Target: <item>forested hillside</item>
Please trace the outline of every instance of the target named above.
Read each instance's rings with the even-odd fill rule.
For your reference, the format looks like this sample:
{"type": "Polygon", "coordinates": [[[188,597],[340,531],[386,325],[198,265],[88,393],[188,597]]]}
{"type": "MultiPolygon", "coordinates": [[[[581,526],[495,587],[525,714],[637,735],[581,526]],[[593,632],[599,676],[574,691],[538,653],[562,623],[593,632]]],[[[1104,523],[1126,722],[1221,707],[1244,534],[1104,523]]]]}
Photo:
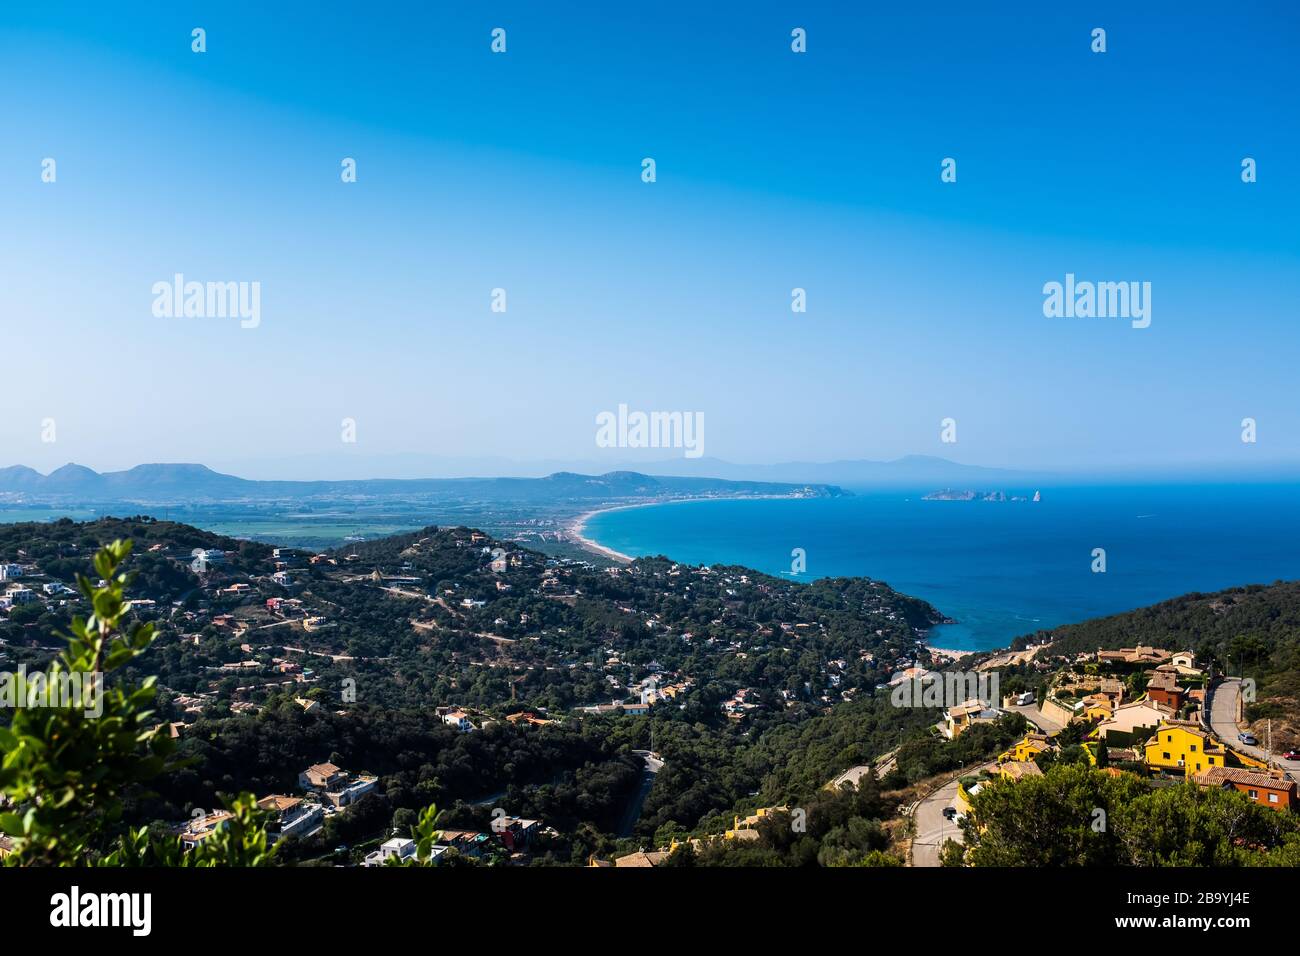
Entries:
{"type": "MultiPolygon", "coordinates": [[[[1211,594],[1192,593],[1145,608],[1058,628],[1050,633],[1053,653],[1067,655],[1143,644],[1170,650],[1192,649],[1203,666],[1212,667],[1220,674],[1246,676],[1256,680],[1256,701],[1247,713],[1251,721],[1270,716],[1286,717],[1294,721],[1300,712],[1300,581],[1229,589],[1211,594]]],[[[1031,639],[1039,642],[1049,635],[1042,632],[1031,639]]],[[[1016,642],[1019,647],[1027,646],[1030,637],[1016,642]]]]}

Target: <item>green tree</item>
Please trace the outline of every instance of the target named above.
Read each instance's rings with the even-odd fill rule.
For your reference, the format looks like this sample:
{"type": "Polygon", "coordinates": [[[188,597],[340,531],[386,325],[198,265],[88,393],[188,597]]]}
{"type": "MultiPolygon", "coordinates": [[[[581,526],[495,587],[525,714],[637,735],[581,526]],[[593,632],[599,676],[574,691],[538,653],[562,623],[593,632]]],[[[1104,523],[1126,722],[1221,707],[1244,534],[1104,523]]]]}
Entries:
{"type": "Polygon", "coordinates": [[[154,719],[155,677],[146,678],[138,688],[120,683],[106,688],[105,678],[145,653],[155,638],[151,622],[123,631],[124,594],[131,576],[121,570],[132,550],[130,541],[117,540],[96,552],[92,566],[105,583],[97,587],[80,574],[77,586],[92,608],[91,617],[72,620],[67,648],[58,656],[6,728],[0,728],[0,790],[13,806],[0,815],[0,831],[14,838],[15,852],[4,861],[9,865],[86,866],[181,865],[185,866],[258,865],[269,858],[263,817],[251,794],[241,794],[227,804],[232,815],[192,853],[182,853],[181,840],[153,837],[147,827],[125,833],[114,848],[106,852],[106,836],[120,825],[124,793],[181,764],[173,758],[174,744],[154,719]]]}

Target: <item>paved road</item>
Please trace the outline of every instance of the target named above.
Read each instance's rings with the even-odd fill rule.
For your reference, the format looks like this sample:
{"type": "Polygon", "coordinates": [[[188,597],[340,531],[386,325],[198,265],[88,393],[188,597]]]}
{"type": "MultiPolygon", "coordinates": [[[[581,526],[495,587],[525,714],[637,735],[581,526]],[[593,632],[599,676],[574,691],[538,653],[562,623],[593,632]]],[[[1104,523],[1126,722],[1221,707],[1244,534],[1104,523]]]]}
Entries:
{"type": "Polygon", "coordinates": [[[827,785],[827,789],[837,790],[845,783],[851,783],[856,787],[862,776],[874,769],[878,778],[883,778],[895,768],[897,750],[893,750],[880,756],[871,765],[859,765],[848,769],[836,777],[827,785]]]}
{"type": "Polygon", "coordinates": [[[629,802],[617,828],[616,835],[620,837],[630,836],[641,814],[644,802],[655,782],[657,773],[663,768],[664,762],[658,754],[645,750],[636,750],[632,752],[642,760],[643,766],[638,789],[629,802]]]}
{"type": "Polygon", "coordinates": [[[1241,688],[1240,680],[1235,678],[1226,679],[1213,690],[1210,699],[1210,717],[1211,729],[1227,746],[1261,760],[1269,760],[1286,771],[1291,779],[1300,781],[1300,761],[1286,761],[1275,755],[1270,756],[1263,748],[1239,743],[1237,736],[1241,728],[1236,719],[1241,688]]]}
{"type": "Polygon", "coordinates": [[[1025,705],[1015,705],[1004,709],[1022,714],[1036,725],[1045,733],[1049,735],[1055,734],[1064,728],[1064,724],[1045,715],[1039,710],[1037,703],[1025,705]]]}
{"type": "MultiPolygon", "coordinates": [[[[962,834],[958,824],[945,818],[942,812],[944,808],[955,804],[960,776],[924,798],[917,806],[913,815],[915,834],[912,842],[911,865],[918,867],[939,867],[939,851],[949,838],[962,843],[962,834]]],[[[994,762],[963,771],[962,777],[993,766],[994,762]]]]}

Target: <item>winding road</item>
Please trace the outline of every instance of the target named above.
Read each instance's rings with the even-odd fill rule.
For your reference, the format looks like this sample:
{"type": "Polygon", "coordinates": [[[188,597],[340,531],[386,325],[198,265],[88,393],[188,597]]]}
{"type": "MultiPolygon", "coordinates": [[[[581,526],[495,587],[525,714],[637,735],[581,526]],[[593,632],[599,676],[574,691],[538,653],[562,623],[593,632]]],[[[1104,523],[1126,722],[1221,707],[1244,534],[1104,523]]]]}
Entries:
{"type": "Polygon", "coordinates": [[[918,867],[936,867],[940,865],[939,856],[943,844],[950,839],[959,843],[963,842],[962,832],[958,823],[942,816],[944,808],[954,806],[961,777],[994,767],[996,762],[989,763],[963,770],[953,779],[921,800],[913,812],[914,835],[911,846],[911,865],[918,867]]]}
{"type": "Polygon", "coordinates": [[[622,837],[630,836],[641,814],[644,802],[654,784],[657,773],[664,767],[664,762],[658,754],[645,750],[635,750],[632,752],[642,760],[643,767],[637,791],[630,800],[617,829],[617,836],[622,837]]]}
{"type": "Polygon", "coordinates": [[[1300,781],[1300,761],[1286,760],[1277,755],[1271,755],[1261,747],[1245,745],[1236,739],[1241,727],[1236,720],[1240,709],[1241,678],[1228,678],[1213,688],[1210,695],[1209,708],[1211,730],[1230,748],[1260,760],[1269,761],[1284,770],[1291,779],[1300,781]]]}

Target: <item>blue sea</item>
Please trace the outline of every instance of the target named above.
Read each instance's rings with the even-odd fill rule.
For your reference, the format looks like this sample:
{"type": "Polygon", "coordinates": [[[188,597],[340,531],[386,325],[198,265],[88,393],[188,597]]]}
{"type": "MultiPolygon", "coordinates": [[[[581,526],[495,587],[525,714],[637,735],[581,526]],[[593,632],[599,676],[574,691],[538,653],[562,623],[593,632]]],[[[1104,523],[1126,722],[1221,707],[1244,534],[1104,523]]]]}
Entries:
{"type": "Polygon", "coordinates": [[[969,650],[1000,648],[1022,634],[1156,603],[1189,592],[1300,578],[1300,491],[1296,484],[1043,487],[1041,502],[923,501],[922,496],[933,489],[910,491],[857,490],[847,498],[690,501],[605,512],[591,518],[584,533],[605,546],[635,556],[663,554],[685,563],[727,563],[790,577],[792,548],[806,551],[806,572],[793,579],[864,575],[883,581],[899,591],[925,599],[959,623],[935,628],[929,642],[935,646],[969,650]],[[1105,549],[1106,572],[1092,572],[1095,548],[1105,549]]]}

